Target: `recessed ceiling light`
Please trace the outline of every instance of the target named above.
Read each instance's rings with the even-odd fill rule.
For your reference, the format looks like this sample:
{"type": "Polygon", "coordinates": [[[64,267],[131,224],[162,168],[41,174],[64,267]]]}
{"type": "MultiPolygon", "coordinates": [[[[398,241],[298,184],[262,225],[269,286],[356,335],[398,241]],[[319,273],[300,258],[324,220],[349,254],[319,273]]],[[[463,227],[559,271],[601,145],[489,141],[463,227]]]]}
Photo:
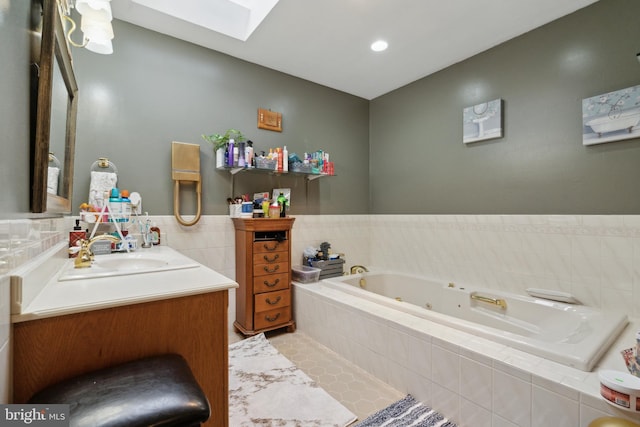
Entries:
{"type": "Polygon", "coordinates": [[[382,40],[378,40],[371,44],[371,49],[376,52],[380,52],[386,50],[388,46],[388,44],[386,41],[382,40]]]}

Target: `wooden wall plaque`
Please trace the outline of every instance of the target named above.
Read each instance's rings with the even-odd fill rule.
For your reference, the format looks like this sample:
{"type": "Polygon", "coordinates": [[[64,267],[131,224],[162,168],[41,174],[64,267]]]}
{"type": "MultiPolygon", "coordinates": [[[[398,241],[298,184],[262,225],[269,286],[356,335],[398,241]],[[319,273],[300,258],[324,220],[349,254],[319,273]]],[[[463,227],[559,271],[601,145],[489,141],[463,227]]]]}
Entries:
{"type": "Polygon", "coordinates": [[[282,132],[282,114],[280,113],[265,109],[259,108],[258,111],[258,128],[273,131],[282,132]]]}

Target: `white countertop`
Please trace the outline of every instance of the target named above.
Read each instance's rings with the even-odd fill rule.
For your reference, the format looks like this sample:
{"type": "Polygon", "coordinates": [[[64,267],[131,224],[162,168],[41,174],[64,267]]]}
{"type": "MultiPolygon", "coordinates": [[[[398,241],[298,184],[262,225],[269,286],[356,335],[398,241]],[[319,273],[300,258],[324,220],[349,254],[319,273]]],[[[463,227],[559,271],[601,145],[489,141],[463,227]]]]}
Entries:
{"type": "MultiPolygon", "coordinates": [[[[34,296],[22,302],[19,312],[13,311],[11,318],[12,323],[132,304],[225,290],[239,287],[235,281],[211,269],[200,264],[196,267],[149,273],[65,281],[57,281],[60,275],[75,259],[58,260],[54,275],[47,276],[46,284],[43,280],[29,280],[29,275],[44,270],[39,266],[28,268],[23,271],[23,277],[17,276],[19,286],[38,286],[34,296]]],[[[168,246],[157,246],[152,248],[139,250],[150,256],[155,254],[186,259],[195,264],[194,261],[168,246]]],[[[20,289],[15,295],[29,295],[28,290],[20,289]]],[[[59,250],[52,252],[51,257],[60,257],[60,253],[67,253],[59,250]]],[[[111,255],[99,255],[106,258],[111,255]]]]}

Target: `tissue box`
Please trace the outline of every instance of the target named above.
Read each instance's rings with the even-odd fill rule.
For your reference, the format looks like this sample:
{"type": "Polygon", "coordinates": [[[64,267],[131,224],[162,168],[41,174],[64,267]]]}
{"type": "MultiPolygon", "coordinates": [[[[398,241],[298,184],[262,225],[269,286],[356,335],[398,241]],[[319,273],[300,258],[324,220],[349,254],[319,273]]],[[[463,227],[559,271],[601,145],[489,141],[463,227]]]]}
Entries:
{"type": "Polygon", "coordinates": [[[321,269],[307,266],[299,265],[292,266],[292,280],[302,283],[310,283],[318,281],[321,269]]]}
{"type": "Polygon", "coordinates": [[[108,240],[99,240],[94,242],[91,246],[91,251],[92,251],[94,255],[99,255],[110,254],[112,251],[112,242],[108,240]]]}

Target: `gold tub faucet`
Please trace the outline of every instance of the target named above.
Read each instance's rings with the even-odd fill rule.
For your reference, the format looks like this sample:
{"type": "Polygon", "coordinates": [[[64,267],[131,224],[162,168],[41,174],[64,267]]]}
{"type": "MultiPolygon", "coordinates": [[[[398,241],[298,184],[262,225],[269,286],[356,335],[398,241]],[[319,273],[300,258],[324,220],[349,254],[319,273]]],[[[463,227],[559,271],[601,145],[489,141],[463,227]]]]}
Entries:
{"type": "Polygon", "coordinates": [[[369,271],[366,267],[359,265],[355,265],[350,268],[350,274],[354,274],[366,272],[370,272],[369,271]]]}
{"type": "Polygon", "coordinates": [[[109,240],[114,243],[120,242],[119,238],[109,235],[104,234],[94,237],[88,240],[84,239],[80,239],[78,242],[80,246],[77,257],[75,259],[74,264],[74,268],[85,268],[90,267],[92,262],[94,259],[94,255],[91,250],[91,246],[98,240],[109,240]]]}

